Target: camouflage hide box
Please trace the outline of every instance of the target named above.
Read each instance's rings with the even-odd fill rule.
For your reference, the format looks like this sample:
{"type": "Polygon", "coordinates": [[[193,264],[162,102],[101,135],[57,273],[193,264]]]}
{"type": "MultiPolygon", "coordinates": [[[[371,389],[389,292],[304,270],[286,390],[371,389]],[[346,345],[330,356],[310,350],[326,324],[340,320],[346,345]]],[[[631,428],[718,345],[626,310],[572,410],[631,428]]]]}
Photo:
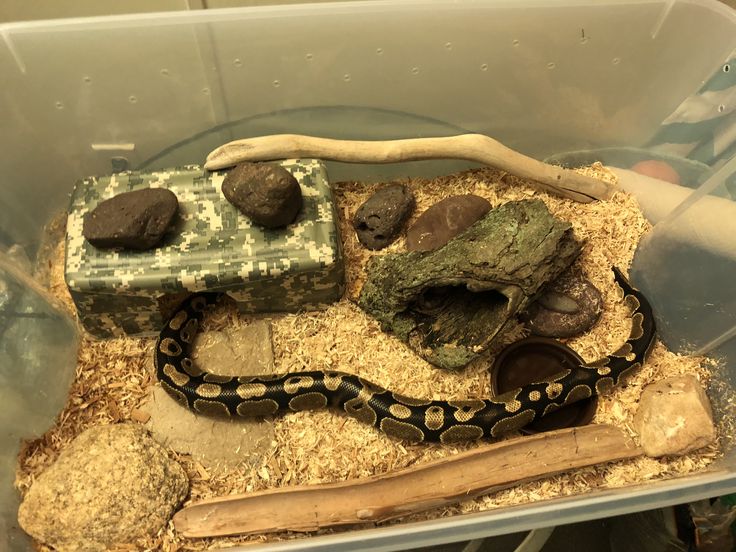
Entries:
{"type": "Polygon", "coordinates": [[[156,334],[173,306],[189,292],[208,290],[226,292],[236,301],[240,312],[316,310],[339,299],[344,291],[344,269],[332,195],[324,165],[316,160],[288,160],[280,163],[300,184],[304,201],[302,209],[294,223],[279,229],[265,229],[254,224],[225,199],[221,188],[226,172],[207,173],[198,165],[150,173],[123,173],[99,178],[91,177],[78,182],[72,195],[67,228],[65,278],[83,325],[95,337],[156,334]],[[168,188],[177,195],[180,210],[163,241],[157,248],[145,251],[101,250],[90,245],[82,234],[84,215],[103,201],[120,193],[150,187],[168,188]]]}

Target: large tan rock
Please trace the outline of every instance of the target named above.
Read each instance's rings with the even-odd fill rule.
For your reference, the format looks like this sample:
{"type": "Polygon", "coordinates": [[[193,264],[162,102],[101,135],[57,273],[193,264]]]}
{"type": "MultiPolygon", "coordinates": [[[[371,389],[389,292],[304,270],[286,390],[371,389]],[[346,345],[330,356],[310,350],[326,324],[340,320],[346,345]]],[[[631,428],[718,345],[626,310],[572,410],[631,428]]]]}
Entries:
{"type": "Polygon", "coordinates": [[[78,436],[59,456],[56,462],[39,476],[24,498],[18,512],[18,522],[29,535],[61,552],[72,551],[102,551],[115,544],[129,543],[140,537],[155,534],[166,524],[188,493],[188,478],[183,468],[169,457],[164,449],[150,437],[144,428],[134,423],[91,427],[78,436]]]}
{"type": "MultiPolygon", "coordinates": [[[[180,405],[161,387],[155,386],[141,410],[151,415],[147,425],[156,440],[180,453],[189,454],[205,466],[213,468],[234,468],[241,464],[252,465],[259,463],[263,455],[273,447],[274,437],[273,424],[269,421],[254,419],[220,419],[196,414],[180,405]]],[[[192,356],[199,366],[208,371],[220,375],[256,375],[273,373],[274,367],[270,326],[267,321],[257,320],[247,326],[201,333],[195,338],[192,356]]]]}
{"type": "Polygon", "coordinates": [[[642,393],[639,407],[634,418],[634,427],[639,434],[642,447],[647,455],[654,457],[669,455],[680,455],[706,446],[715,440],[716,435],[710,402],[696,377],[687,375],[667,379],[647,386],[642,393]]]}

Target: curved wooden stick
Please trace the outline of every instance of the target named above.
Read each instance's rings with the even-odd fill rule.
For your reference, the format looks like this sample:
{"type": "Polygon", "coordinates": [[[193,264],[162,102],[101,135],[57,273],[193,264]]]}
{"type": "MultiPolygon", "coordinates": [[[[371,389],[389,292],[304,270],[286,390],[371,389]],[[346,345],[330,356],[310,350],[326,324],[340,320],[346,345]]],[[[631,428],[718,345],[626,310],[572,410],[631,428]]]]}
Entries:
{"type": "Polygon", "coordinates": [[[536,181],[544,191],[585,203],[598,199],[610,198],[614,189],[607,183],[562,167],[547,164],[514,151],[488,136],[477,134],[468,134],[455,136],[384,141],[357,141],[337,140],[300,135],[284,134],[243,139],[230,142],[217,148],[208,155],[204,167],[208,170],[216,170],[231,166],[243,161],[264,161],[280,159],[309,157],[351,163],[375,163],[379,164],[432,159],[459,159],[478,162],[498,168],[514,175],[536,181]]]}

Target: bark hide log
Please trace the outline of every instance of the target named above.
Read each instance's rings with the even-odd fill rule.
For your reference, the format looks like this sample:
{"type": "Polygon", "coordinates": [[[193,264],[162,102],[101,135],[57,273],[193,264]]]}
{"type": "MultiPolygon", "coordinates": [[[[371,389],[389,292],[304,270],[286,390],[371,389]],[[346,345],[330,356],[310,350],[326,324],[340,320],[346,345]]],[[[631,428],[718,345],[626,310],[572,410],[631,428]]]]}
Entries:
{"type": "Polygon", "coordinates": [[[367,267],[367,280],[361,292],[358,303],[362,309],[380,322],[383,330],[392,332],[424,359],[440,368],[459,369],[474,359],[502,335],[509,322],[535,300],[544,284],[556,278],[574,261],[581,251],[581,243],[575,239],[571,225],[552,216],[542,200],[522,200],[501,205],[444,246],[434,251],[388,254],[372,258],[367,267]]]}

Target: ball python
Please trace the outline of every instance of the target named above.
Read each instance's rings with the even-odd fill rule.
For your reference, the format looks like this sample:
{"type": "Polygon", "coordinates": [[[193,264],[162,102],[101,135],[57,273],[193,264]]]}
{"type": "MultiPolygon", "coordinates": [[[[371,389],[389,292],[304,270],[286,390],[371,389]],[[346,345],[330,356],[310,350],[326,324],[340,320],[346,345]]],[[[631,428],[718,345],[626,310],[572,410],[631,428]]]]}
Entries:
{"type": "Polygon", "coordinates": [[[337,371],[308,371],[269,375],[236,377],[216,375],[202,370],[189,358],[191,345],[209,305],[216,303],[223,293],[203,292],[193,294],[180,305],[160,332],[155,348],[155,362],[158,379],[165,390],[182,405],[200,414],[249,417],[273,415],[277,413],[329,407],[342,411],[362,422],[374,426],[390,436],[411,442],[434,441],[446,443],[492,437],[521,428],[535,419],[564,405],[610,391],[624,376],[640,367],[653,345],[656,331],[651,307],[645,297],[631,286],[622,273],[614,267],[615,278],[623,300],[631,310],[631,330],[627,341],[616,351],[600,360],[563,371],[547,379],[484,400],[430,400],[408,397],[391,391],[356,375],[337,371]]]}

